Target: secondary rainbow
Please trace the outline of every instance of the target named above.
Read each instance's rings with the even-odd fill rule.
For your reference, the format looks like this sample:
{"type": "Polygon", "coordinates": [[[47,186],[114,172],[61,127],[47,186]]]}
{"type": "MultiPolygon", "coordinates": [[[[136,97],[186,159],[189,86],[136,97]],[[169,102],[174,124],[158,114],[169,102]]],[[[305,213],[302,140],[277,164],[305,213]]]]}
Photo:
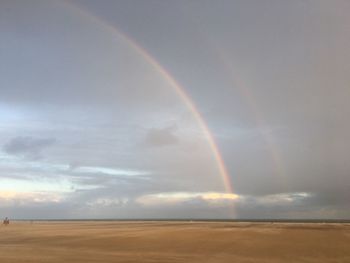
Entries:
{"type": "Polygon", "coordinates": [[[253,115],[254,120],[259,131],[264,141],[268,151],[270,154],[272,163],[275,168],[275,172],[279,179],[283,179],[283,182],[286,187],[287,175],[285,166],[280,149],[278,147],[273,137],[269,132],[265,132],[266,128],[270,126],[267,124],[263,115],[263,111],[261,110],[252,90],[250,87],[252,85],[247,85],[245,79],[241,78],[238,68],[233,64],[231,60],[227,59],[231,54],[226,54],[223,49],[223,48],[219,46],[215,39],[210,38],[206,32],[204,27],[195,19],[192,19],[192,22],[194,22],[198,31],[211,51],[215,53],[218,60],[224,67],[227,72],[226,76],[227,76],[229,81],[233,84],[233,87],[237,89],[241,95],[241,97],[247,104],[250,111],[253,115]]]}

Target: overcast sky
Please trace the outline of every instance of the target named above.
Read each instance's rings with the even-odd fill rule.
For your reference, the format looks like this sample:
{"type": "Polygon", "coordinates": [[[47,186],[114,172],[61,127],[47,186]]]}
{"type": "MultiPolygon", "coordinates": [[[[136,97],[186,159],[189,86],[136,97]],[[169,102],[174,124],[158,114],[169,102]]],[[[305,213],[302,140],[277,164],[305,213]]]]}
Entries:
{"type": "Polygon", "coordinates": [[[32,1],[1,0],[0,8],[0,217],[23,218],[305,218],[350,218],[350,2],[338,0],[288,1],[258,0],[180,1],[118,1],[112,0],[32,1]],[[216,142],[229,174],[233,192],[228,192],[203,127],[169,79],[144,55],[139,52],[141,47],[178,82],[201,114],[216,142]]]}

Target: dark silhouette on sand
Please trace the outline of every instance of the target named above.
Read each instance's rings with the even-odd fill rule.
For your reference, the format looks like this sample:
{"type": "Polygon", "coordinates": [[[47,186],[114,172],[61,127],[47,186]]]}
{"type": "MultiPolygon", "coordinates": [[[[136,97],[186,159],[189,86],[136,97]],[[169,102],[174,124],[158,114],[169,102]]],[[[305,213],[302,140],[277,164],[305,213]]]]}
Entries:
{"type": "Polygon", "coordinates": [[[9,221],[8,217],[6,217],[3,222],[4,225],[6,226],[10,224],[10,219],[9,221]]]}

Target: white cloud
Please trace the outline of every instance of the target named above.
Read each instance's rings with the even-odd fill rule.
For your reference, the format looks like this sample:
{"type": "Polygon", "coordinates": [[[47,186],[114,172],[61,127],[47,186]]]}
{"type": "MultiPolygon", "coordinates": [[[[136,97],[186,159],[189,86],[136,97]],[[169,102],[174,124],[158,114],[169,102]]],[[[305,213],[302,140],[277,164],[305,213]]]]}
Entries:
{"type": "Polygon", "coordinates": [[[134,170],[114,168],[104,167],[83,166],[82,166],[74,169],[73,170],[77,172],[86,173],[94,173],[92,174],[101,173],[108,175],[123,176],[140,176],[147,175],[150,173],[145,171],[140,171],[134,170]]]}
{"type": "Polygon", "coordinates": [[[104,206],[102,207],[113,206],[121,206],[127,204],[129,200],[127,199],[129,198],[96,198],[98,199],[88,202],[87,201],[87,205],[91,207],[99,207],[104,206]]]}
{"type": "Polygon", "coordinates": [[[36,203],[58,203],[63,201],[64,200],[64,196],[60,193],[51,192],[34,192],[4,191],[0,191],[0,207],[6,207],[14,205],[14,204],[19,205],[26,205],[36,203]]]}
{"type": "Polygon", "coordinates": [[[142,205],[147,206],[175,205],[193,201],[199,200],[208,204],[213,205],[218,205],[229,204],[233,202],[236,204],[245,205],[250,206],[248,205],[269,206],[286,205],[302,201],[312,196],[312,194],[304,192],[289,193],[285,193],[266,195],[260,196],[242,195],[238,195],[233,193],[211,192],[163,192],[165,193],[160,193],[145,195],[140,197],[136,199],[136,202],[142,205]]]}
{"type": "Polygon", "coordinates": [[[275,194],[260,196],[242,196],[242,202],[247,203],[254,203],[258,205],[269,206],[283,205],[287,205],[302,201],[312,196],[312,194],[311,193],[301,192],[296,192],[294,193],[283,193],[275,194]]]}
{"type": "Polygon", "coordinates": [[[212,192],[170,192],[168,193],[162,193],[145,195],[137,198],[136,202],[145,206],[150,206],[178,204],[196,200],[201,200],[205,202],[213,204],[217,203],[228,202],[234,201],[240,198],[238,195],[230,193],[212,192]]]}
{"type": "Polygon", "coordinates": [[[5,192],[16,192],[20,193],[21,192],[25,193],[30,192],[44,192],[42,191],[48,192],[67,193],[71,192],[73,187],[72,183],[67,180],[62,179],[60,180],[57,179],[53,180],[36,180],[30,181],[32,180],[27,180],[7,178],[0,178],[0,193],[5,192]]]}

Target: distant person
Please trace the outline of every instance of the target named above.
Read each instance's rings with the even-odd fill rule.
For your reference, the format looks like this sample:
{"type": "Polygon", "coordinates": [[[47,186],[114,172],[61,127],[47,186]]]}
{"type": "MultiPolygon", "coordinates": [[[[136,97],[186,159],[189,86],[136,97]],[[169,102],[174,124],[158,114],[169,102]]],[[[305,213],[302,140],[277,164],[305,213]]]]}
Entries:
{"type": "Polygon", "coordinates": [[[6,226],[10,224],[10,219],[9,221],[8,217],[6,217],[3,222],[4,225],[6,226]]]}

